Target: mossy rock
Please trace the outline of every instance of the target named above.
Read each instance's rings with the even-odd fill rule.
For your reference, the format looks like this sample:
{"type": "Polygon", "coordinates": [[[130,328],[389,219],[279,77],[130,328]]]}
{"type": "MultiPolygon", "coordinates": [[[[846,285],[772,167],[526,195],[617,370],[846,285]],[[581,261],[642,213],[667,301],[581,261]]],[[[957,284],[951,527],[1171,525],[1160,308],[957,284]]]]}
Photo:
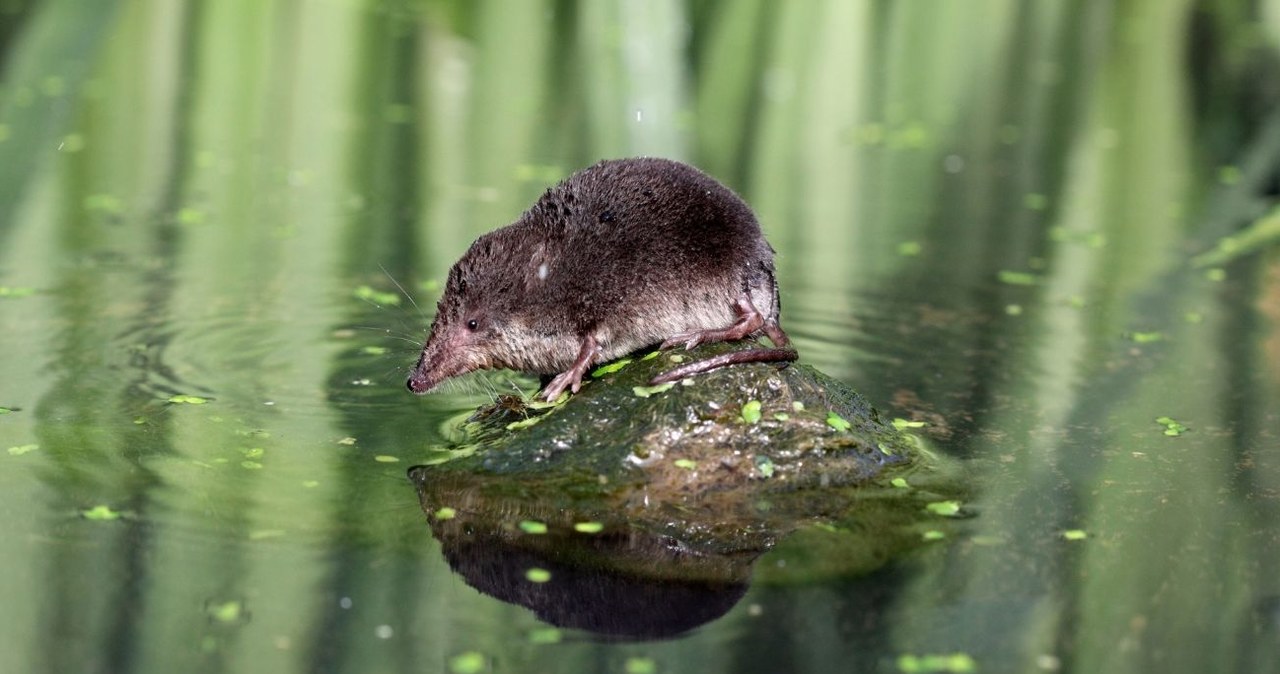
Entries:
{"type": "Polygon", "coordinates": [[[598,367],[579,393],[547,405],[510,396],[477,411],[461,428],[462,439],[410,470],[423,509],[450,565],[480,591],[528,607],[550,623],[604,633],[651,637],[679,633],[731,609],[752,579],[789,584],[867,573],[938,534],[946,519],[927,511],[927,503],[958,496],[958,471],[876,413],[862,396],[805,364],[750,364],[727,367],[654,389],[646,382],[683,362],[750,347],[751,343],[708,344],[691,351],[654,352],[598,367]],[[771,549],[781,562],[752,572],[758,557],[771,549]],[[536,583],[525,576],[532,568],[548,578],[536,583]]]}

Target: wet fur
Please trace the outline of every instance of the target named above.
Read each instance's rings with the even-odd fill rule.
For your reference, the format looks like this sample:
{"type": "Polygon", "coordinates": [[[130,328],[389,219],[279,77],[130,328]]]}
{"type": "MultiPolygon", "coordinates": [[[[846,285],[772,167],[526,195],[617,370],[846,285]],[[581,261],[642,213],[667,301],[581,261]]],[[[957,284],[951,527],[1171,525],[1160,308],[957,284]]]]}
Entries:
{"type": "Polygon", "coordinates": [[[480,237],[451,269],[431,332],[414,377],[451,358],[458,363],[444,369],[504,367],[539,374],[561,373],[573,364],[585,337],[593,335],[600,349],[593,362],[604,362],[680,333],[723,328],[737,321],[735,302],[745,290],[759,313],[776,324],[779,313],[772,252],[750,208],[735,193],[695,168],[666,159],[643,158],[605,161],[577,173],[549,190],[513,224],[480,237]],[[466,327],[470,320],[478,322],[474,332],[466,327]]]}

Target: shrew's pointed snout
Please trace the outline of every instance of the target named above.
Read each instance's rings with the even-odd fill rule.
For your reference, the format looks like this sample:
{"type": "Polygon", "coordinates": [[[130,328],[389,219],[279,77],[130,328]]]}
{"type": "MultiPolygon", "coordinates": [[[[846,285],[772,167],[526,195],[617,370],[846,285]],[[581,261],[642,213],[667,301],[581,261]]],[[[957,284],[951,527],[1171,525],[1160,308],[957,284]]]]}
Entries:
{"type": "Polygon", "coordinates": [[[425,393],[431,388],[431,384],[428,380],[424,366],[424,357],[421,355],[407,379],[406,384],[407,389],[414,394],[421,395],[425,393]]]}

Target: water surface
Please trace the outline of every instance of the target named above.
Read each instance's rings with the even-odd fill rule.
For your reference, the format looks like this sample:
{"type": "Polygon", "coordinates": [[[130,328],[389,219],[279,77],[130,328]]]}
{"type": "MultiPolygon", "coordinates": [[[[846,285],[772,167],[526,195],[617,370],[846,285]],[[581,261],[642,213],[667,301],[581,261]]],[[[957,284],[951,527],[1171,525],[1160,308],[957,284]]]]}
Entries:
{"type": "Polygon", "coordinates": [[[997,672],[1276,671],[1280,646],[1280,330],[1280,269],[1271,235],[1213,256],[1223,238],[1255,224],[1272,230],[1280,152],[1278,3],[1064,2],[413,3],[334,0],[191,2],[0,1],[0,450],[0,597],[0,670],[16,672],[359,671],[909,671],[920,667],[997,672]],[[937,518],[945,536],[863,575],[779,573],[791,553],[765,554],[746,592],[722,617],[674,639],[612,642],[575,629],[554,634],[528,610],[479,593],[448,568],[405,472],[446,439],[461,413],[530,381],[507,374],[473,379],[420,399],[402,388],[449,265],[476,235],[512,220],[549,184],[600,157],[663,155],[694,162],[735,188],[755,207],[778,254],[785,323],[805,360],[858,389],[887,415],[928,424],[913,431],[965,466],[970,492],[962,519],[937,518]]]}

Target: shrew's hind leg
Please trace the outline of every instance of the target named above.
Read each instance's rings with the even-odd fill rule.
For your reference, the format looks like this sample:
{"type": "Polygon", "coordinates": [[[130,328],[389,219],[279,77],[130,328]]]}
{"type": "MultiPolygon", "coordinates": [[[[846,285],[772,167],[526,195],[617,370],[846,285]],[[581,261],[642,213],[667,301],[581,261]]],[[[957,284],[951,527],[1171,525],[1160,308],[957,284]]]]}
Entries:
{"type": "Polygon", "coordinates": [[[683,344],[686,349],[692,349],[700,344],[742,339],[763,328],[765,333],[776,346],[781,347],[789,344],[789,339],[780,327],[776,320],[768,319],[757,310],[746,291],[740,294],[735,303],[735,308],[738,318],[733,324],[725,328],[686,332],[674,335],[665,340],[660,348],[667,349],[683,344]]]}

